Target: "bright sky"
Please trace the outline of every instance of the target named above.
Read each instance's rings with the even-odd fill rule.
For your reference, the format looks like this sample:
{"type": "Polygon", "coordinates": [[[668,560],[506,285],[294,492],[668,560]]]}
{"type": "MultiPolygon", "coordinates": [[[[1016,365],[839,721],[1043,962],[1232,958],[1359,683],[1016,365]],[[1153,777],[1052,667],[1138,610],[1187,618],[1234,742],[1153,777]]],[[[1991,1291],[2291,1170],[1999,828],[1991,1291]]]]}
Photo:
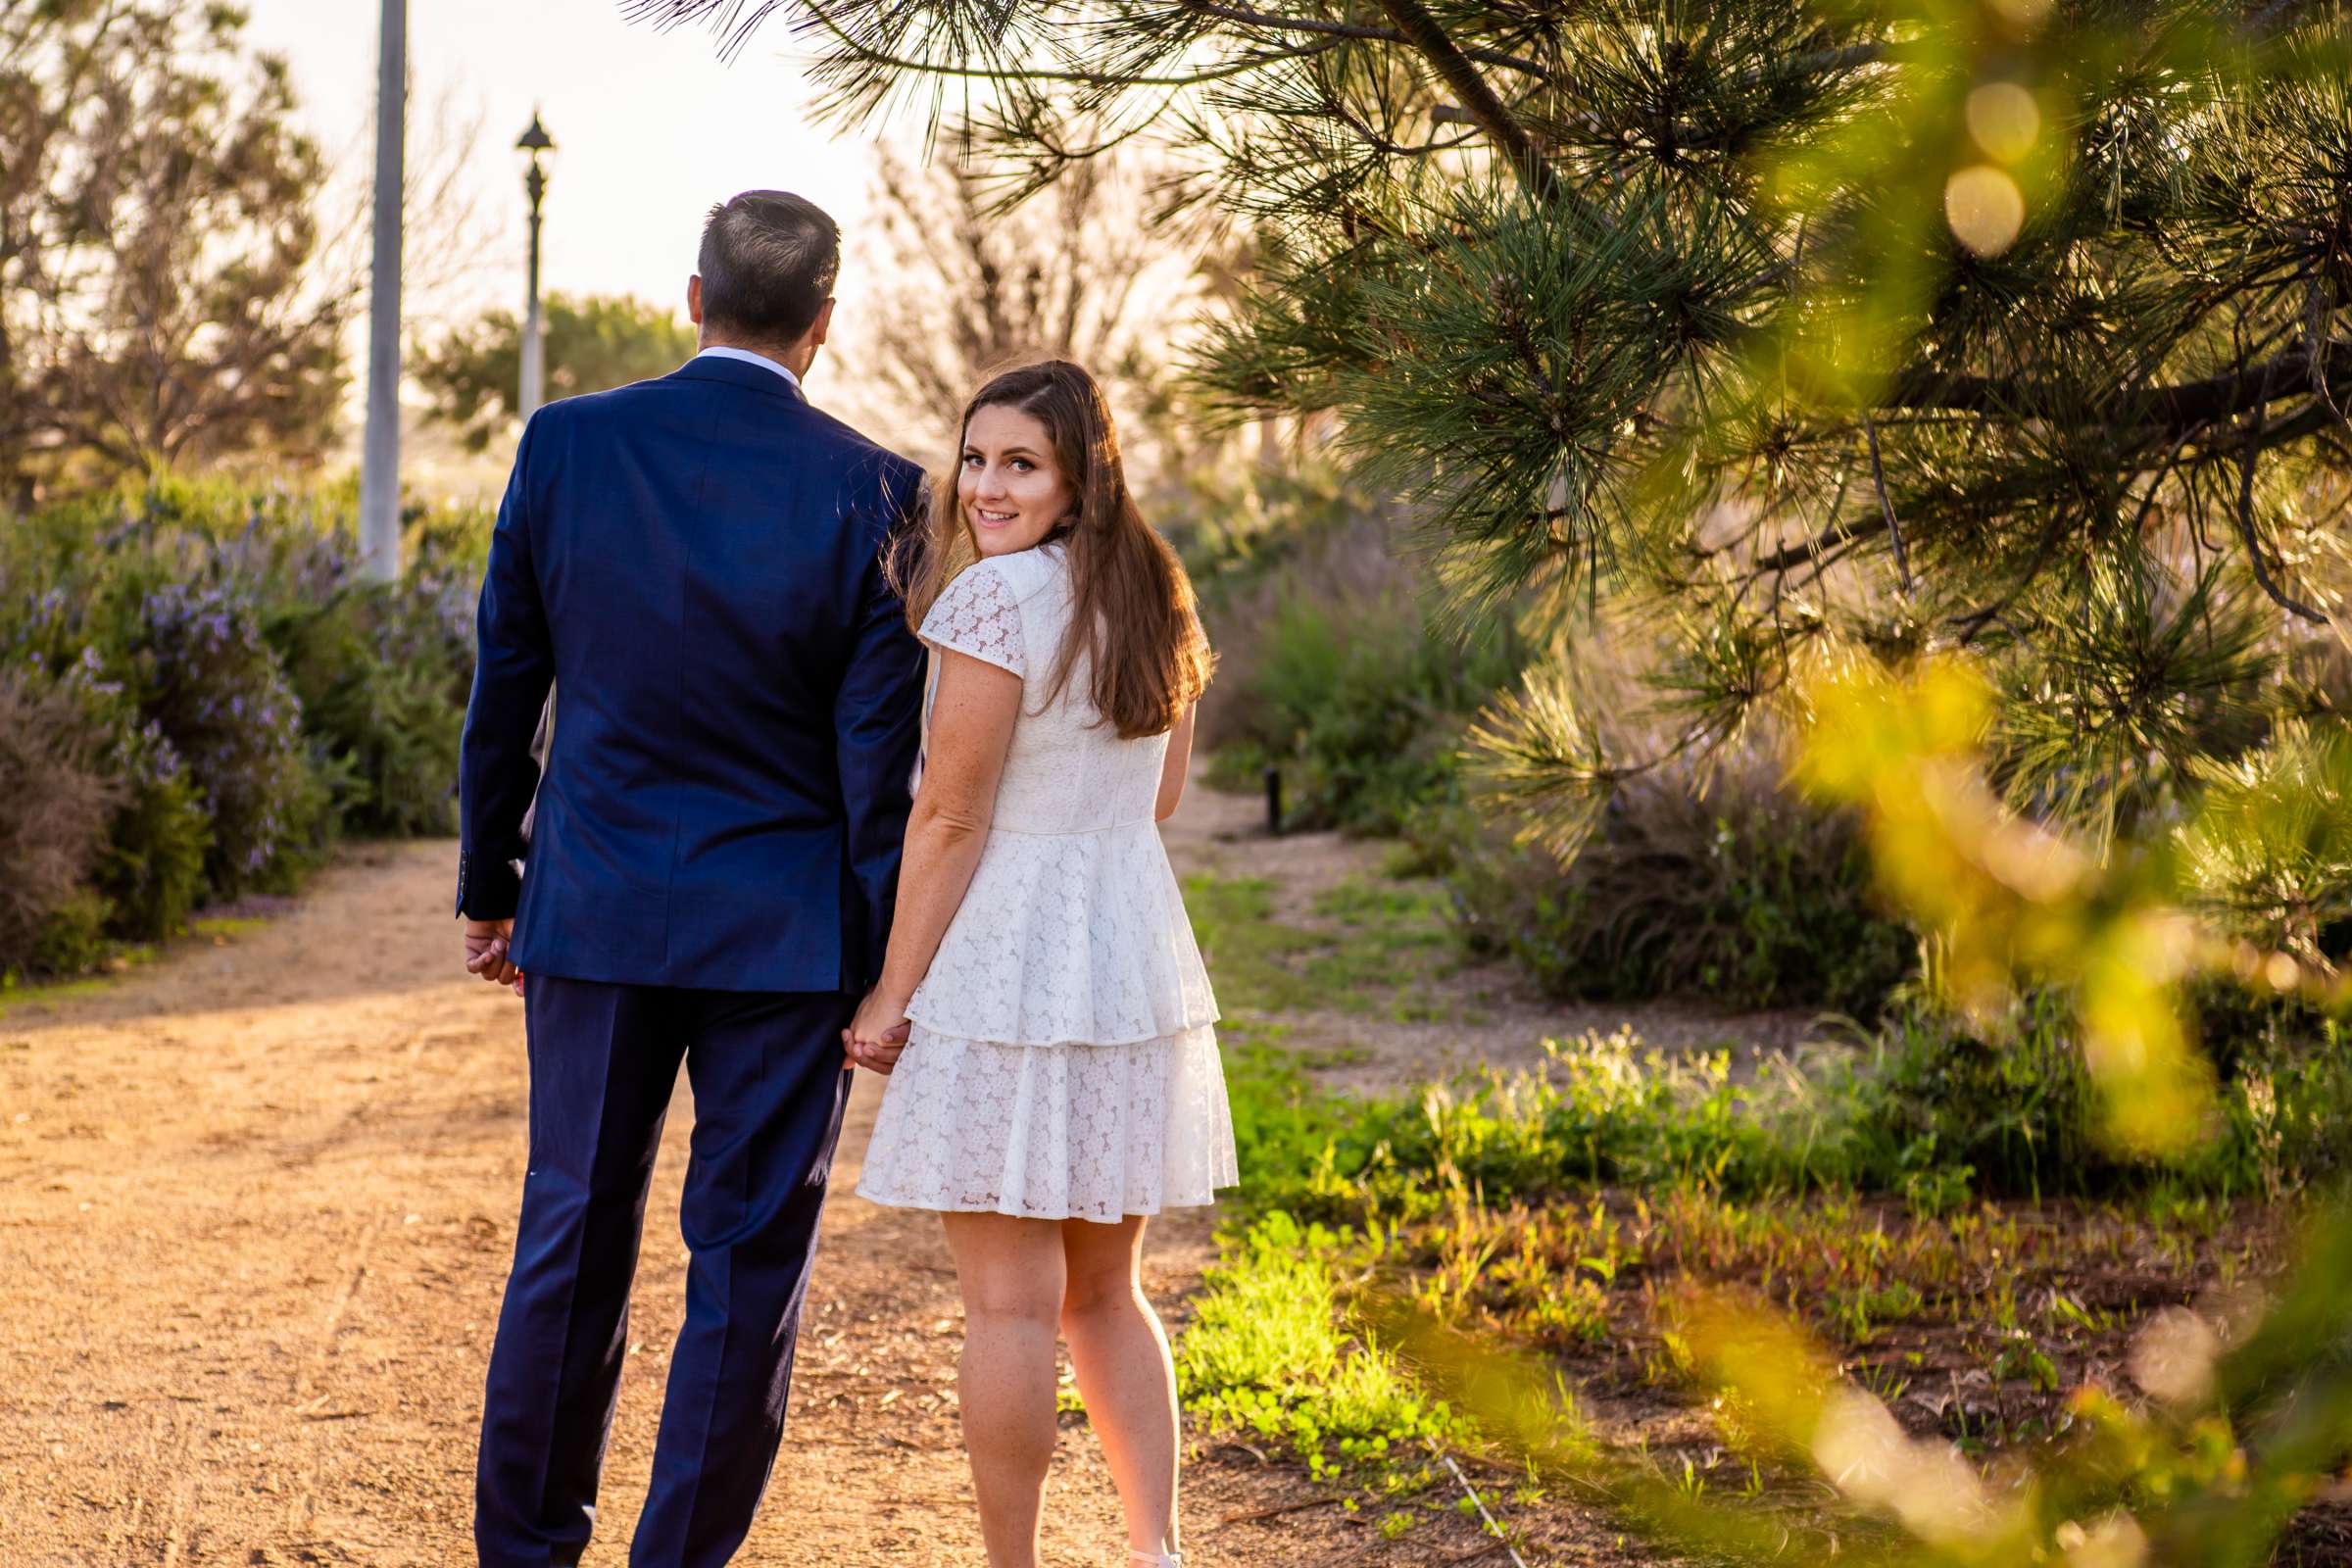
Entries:
{"type": "MultiPolygon", "coordinates": [[[[710,33],[693,27],[664,32],[621,21],[618,0],[410,0],[410,158],[426,163],[432,146],[450,147],[477,120],[480,132],[458,149],[479,218],[495,239],[464,299],[419,302],[434,316],[461,306],[522,301],[525,217],[521,155],[512,148],[537,107],[557,145],[547,205],[544,278],[549,290],[636,294],[680,310],[703,217],[711,202],[742,189],[767,186],[798,190],[845,223],[851,255],[841,289],[846,313],[870,280],[856,275],[856,221],[864,208],[869,166],[862,139],[833,140],[807,108],[811,95],[784,26],[772,25],[729,64],[716,58],[710,33]]],[[[247,0],[254,44],[288,57],[314,131],[354,177],[371,172],[378,0],[247,0]]]]}
{"type": "MultiPolygon", "coordinates": [[[[409,0],[410,170],[456,167],[480,235],[478,258],[455,281],[419,288],[419,272],[450,270],[410,240],[404,315],[426,339],[493,305],[520,312],[525,294],[526,159],[513,147],[537,109],[556,143],[546,206],[542,282],[548,291],[636,295],[684,315],[684,293],[708,207],[740,189],[790,188],[825,207],[845,227],[845,264],[838,291],[845,343],[854,338],[860,302],[890,282],[858,265],[858,222],[867,206],[871,140],[863,131],[838,139],[810,114],[811,91],[785,26],[773,24],[730,62],[718,59],[709,31],[624,24],[618,0],[409,0]]],[[[380,0],[246,0],[251,44],[288,59],[310,129],[337,164],[337,180],[351,189],[329,207],[362,214],[371,171],[380,0]]],[[[496,495],[510,455],[502,441],[485,458],[462,455],[440,427],[418,428],[413,407],[403,457],[404,481],[438,494],[496,495]]],[[[355,323],[346,460],[356,463],[365,364],[365,322],[355,323]]],[[[858,417],[855,387],[825,384],[822,366],[813,389],[839,412],[858,417]]],[[[907,153],[920,150],[913,127],[886,129],[907,153]]]]}

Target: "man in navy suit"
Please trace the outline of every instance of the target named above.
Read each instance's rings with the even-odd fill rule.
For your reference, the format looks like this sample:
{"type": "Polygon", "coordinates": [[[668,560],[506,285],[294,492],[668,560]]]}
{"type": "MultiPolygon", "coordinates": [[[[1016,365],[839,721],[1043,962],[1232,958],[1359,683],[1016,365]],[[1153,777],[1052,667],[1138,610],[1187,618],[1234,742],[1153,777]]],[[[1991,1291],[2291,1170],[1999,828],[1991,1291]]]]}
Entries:
{"type": "Polygon", "coordinates": [[[479,611],[479,661],[464,734],[459,899],[469,970],[491,981],[523,980],[530,1077],[528,1161],[514,1261],[489,1370],[477,1477],[476,1542],[482,1563],[502,1568],[576,1563],[588,1539],[625,1348],[629,1299],[651,1173],[680,1062],[696,1103],[680,1226],[690,1251],[687,1317],[673,1353],[648,1497],[631,1551],[635,1568],[703,1568],[728,1560],[746,1535],[781,1440],[796,1333],[848,1083],[842,1033],[883,957],[917,742],[922,657],[882,567],[886,546],[920,504],[921,471],[808,405],[801,385],[829,331],[840,236],[830,218],[798,196],[753,191],[712,210],[688,296],[703,353],[669,377],[548,405],[528,422],[496,525],[479,611]],[[560,695],[544,777],[530,750],[551,682],[560,695]]]}

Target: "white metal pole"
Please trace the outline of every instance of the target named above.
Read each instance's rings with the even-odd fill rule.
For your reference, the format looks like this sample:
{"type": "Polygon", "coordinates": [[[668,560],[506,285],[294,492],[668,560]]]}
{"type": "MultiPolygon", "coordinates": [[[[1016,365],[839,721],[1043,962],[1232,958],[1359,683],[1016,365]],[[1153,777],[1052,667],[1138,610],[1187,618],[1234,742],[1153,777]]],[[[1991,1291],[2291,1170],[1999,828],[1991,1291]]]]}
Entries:
{"type": "Polygon", "coordinates": [[[381,0],[381,20],[368,398],[359,526],[363,570],[374,580],[393,581],[400,572],[399,482],[401,348],[400,344],[404,180],[407,0],[381,0]]]}
{"type": "Polygon", "coordinates": [[[545,382],[544,330],[540,285],[543,174],[534,159],[527,189],[530,199],[526,313],[520,348],[519,415],[527,421],[543,403],[545,382]]]}

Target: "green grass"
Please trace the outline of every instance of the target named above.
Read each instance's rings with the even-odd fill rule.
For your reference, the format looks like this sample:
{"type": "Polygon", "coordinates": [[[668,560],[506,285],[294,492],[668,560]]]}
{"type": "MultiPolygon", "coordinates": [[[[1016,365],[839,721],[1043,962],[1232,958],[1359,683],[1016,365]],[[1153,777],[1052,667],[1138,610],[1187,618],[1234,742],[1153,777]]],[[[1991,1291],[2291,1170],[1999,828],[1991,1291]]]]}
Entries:
{"type": "Polygon", "coordinates": [[[64,980],[26,982],[13,970],[0,977],[0,1015],[22,1007],[50,1005],[102,994],[127,973],[153,962],[161,950],[154,944],[116,944],[106,958],[104,972],[64,980]]]}
{"type": "MultiPolygon", "coordinates": [[[[0,1015],[17,1008],[51,1005],[103,994],[125,976],[148,965],[170,951],[172,944],[116,944],[108,953],[102,972],[64,980],[27,982],[12,973],[0,977],[0,1015]]],[[[257,917],[197,918],[189,923],[185,937],[218,945],[230,945],[268,926],[269,919],[257,917]]]]}
{"type": "Polygon", "coordinates": [[[231,944],[268,926],[270,921],[261,917],[220,917],[197,919],[191,922],[190,933],[197,937],[211,940],[217,945],[231,944]]]}
{"type": "Polygon", "coordinates": [[[1261,877],[1226,878],[1200,873],[1184,881],[1186,903],[1221,1003],[1229,1010],[1263,1014],[1322,1010],[1409,1021],[1445,1021],[1456,1011],[1430,984],[1459,963],[1459,950],[1445,920],[1445,896],[1439,891],[1380,886],[1352,879],[1323,893],[1314,902],[1312,914],[1332,927],[1318,930],[1275,919],[1275,883],[1261,877]]]}
{"type": "Polygon", "coordinates": [[[1306,975],[1331,996],[1339,1009],[1363,1015],[1381,1013],[1404,1022],[1443,1021],[1455,1016],[1455,1009],[1428,984],[1458,967],[1463,952],[1447,921],[1448,901],[1442,890],[1348,880],[1318,895],[1312,912],[1341,926],[1330,947],[1305,958],[1306,975]]]}
{"type": "Polygon", "coordinates": [[[1316,1006],[1320,1001],[1317,990],[1294,961],[1326,946],[1323,937],[1273,920],[1273,882],[1263,878],[1221,878],[1200,873],[1184,880],[1185,902],[1222,1007],[1268,1014],[1316,1006]]]}

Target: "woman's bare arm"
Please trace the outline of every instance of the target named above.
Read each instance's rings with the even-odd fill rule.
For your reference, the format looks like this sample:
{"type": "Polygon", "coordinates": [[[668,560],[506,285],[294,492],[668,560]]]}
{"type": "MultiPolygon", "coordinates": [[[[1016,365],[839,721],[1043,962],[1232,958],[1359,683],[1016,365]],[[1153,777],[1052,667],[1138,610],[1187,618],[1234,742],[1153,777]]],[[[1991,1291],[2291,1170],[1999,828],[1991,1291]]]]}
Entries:
{"type": "Polygon", "coordinates": [[[944,650],[936,699],[932,710],[922,777],[909,816],[889,942],[880,980],[852,1028],[853,1039],[873,1045],[900,1023],[964,896],[988,835],[999,781],[1022,700],[1023,680],[1009,671],[960,653],[944,650]]]}
{"type": "Polygon", "coordinates": [[[1159,783],[1155,808],[1155,820],[1165,821],[1174,813],[1182,800],[1188,776],[1193,744],[1197,707],[1190,706],[1171,733],[1159,783]]]}

